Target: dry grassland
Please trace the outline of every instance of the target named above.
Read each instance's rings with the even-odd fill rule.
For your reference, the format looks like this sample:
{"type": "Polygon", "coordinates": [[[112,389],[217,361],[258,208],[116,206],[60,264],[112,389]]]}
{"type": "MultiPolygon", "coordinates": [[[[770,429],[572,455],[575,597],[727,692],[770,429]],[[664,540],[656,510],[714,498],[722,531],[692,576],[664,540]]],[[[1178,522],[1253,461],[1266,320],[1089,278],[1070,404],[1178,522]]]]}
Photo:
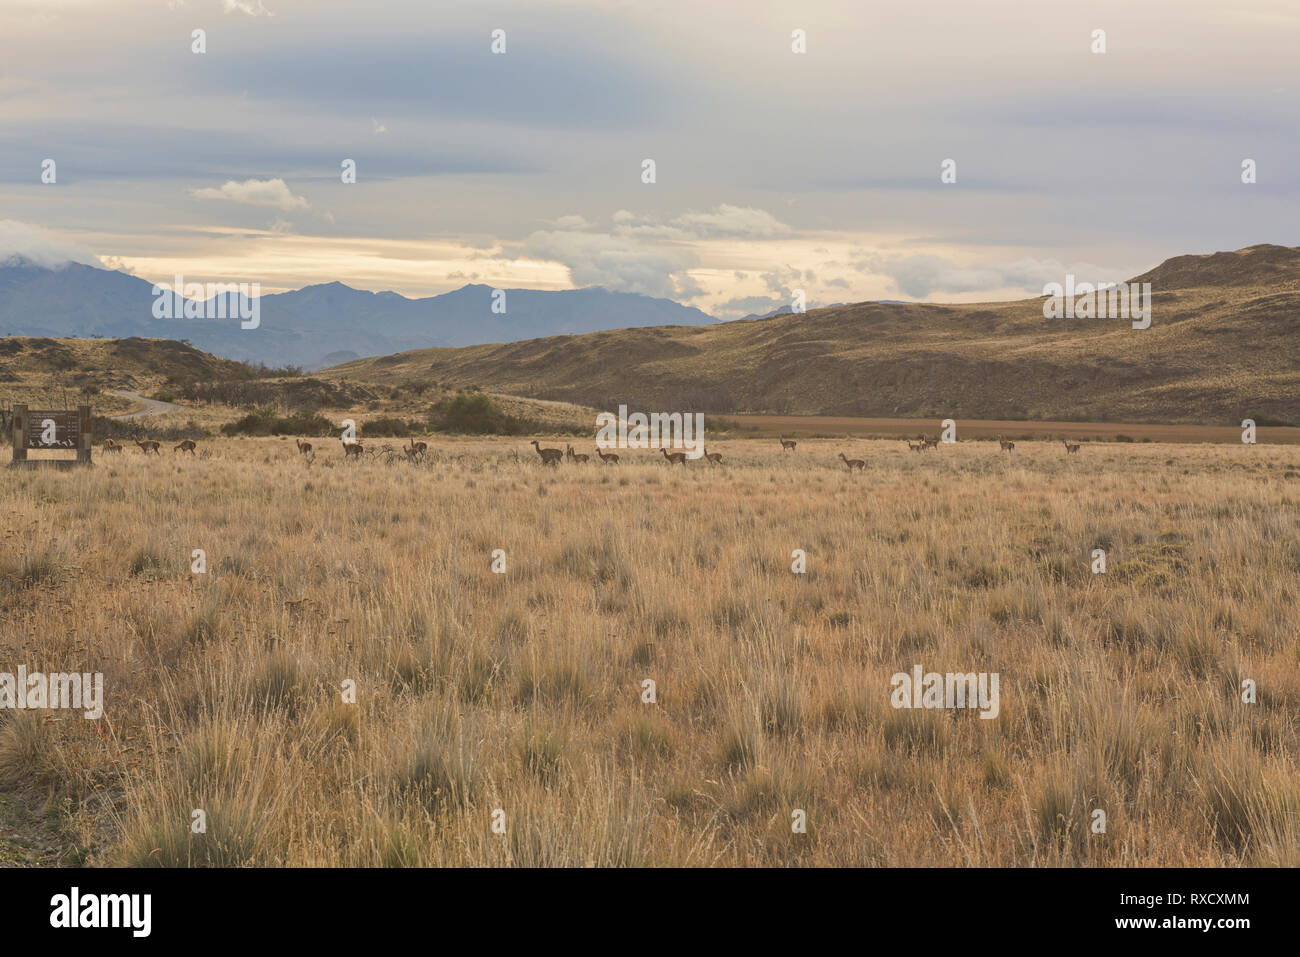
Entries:
{"type": "Polygon", "coordinates": [[[104,672],[107,709],[98,723],[67,712],[0,711],[0,787],[45,816],[71,859],[102,865],[1300,865],[1300,634],[1300,452],[1287,446],[1089,445],[1067,459],[1060,444],[1021,444],[1009,455],[982,441],[911,455],[899,441],[805,442],[783,454],[774,440],[719,443],[724,465],[668,466],[657,453],[622,451],[623,463],[543,467],[525,439],[434,440],[426,463],[345,462],[332,440],[309,468],[289,440],[200,441],[210,458],[144,457],[134,448],[84,471],[0,471],[0,670],[104,672]],[[889,677],[920,663],[927,671],[999,673],[1000,714],[892,709],[889,677]],[[866,473],[849,475],[835,454],[867,460],[866,473]],[[206,551],[207,574],[190,572],[193,549],[206,551]],[[1108,553],[1106,574],[1089,571],[1096,547],[1108,553]],[[791,573],[793,550],[807,552],[807,574],[791,573]],[[193,810],[206,811],[207,833],[191,833],[193,810]],[[807,834],[791,833],[796,808],[807,812],[807,834]],[[1257,683],[1257,703],[1241,701],[1243,679],[1257,683]],[[657,703],[641,702],[645,678],[656,682],[657,703]],[[506,573],[492,573],[493,550],[505,550],[506,573]],[[343,703],[344,680],[356,681],[357,704],[343,703]],[[1096,809],[1107,812],[1105,834],[1090,831],[1096,809]],[[493,810],[503,810],[506,834],[492,832],[493,810]]]}

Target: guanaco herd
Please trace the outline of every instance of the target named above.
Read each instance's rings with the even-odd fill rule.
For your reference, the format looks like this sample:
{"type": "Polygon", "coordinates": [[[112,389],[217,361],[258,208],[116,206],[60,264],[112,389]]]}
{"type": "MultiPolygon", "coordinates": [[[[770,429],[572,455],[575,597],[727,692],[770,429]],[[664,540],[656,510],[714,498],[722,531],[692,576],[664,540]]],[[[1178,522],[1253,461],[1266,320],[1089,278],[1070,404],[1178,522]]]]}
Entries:
{"type": "MultiPolygon", "coordinates": [[[[160,456],[161,442],[154,440],[134,440],[144,455],[152,454],[160,456]]],[[[173,448],[173,452],[187,452],[194,456],[197,445],[193,440],[185,439],[173,448]]],[[[102,445],[102,451],[120,453],[124,450],[124,446],[116,442],[111,438],[106,438],[102,445]]]]}
{"type": "MultiPolygon", "coordinates": [[[[542,447],[536,439],[529,443],[535,448],[544,465],[557,466],[565,459],[576,464],[585,464],[591,461],[591,455],[576,452],[570,443],[564,449],[542,447]]],[[[428,449],[428,443],[411,438],[400,449],[407,460],[416,463],[423,461],[428,449]]],[[[340,439],[345,460],[360,459],[367,452],[363,443],[355,440],[340,439]]],[[[917,453],[937,448],[941,442],[921,435],[916,443],[904,438],[909,450],[917,453]]],[[[866,461],[862,459],[850,459],[842,451],[838,455],[850,473],[865,471],[866,461]]],[[[134,440],[144,454],[160,455],[161,442],[154,440],[134,440]]],[[[687,461],[686,453],[659,449],[669,465],[685,465],[687,461]]],[[[313,443],[294,438],[298,451],[310,463],[315,460],[313,443]]],[[[619,464],[619,454],[605,451],[597,446],[594,453],[603,464],[619,464]]],[[[173,453],[179,452],[194,455],[197,445],[193,440],[185,439],[173,448],[173,453]]],[[[124,446],[107,437],[102,444],[102,451],[122,453],[124,446]]],[[[706,445],[703,456],[711,466],[722,464],[722,452],[709,452],[706,445]]],[[[778,437],[783,453],[796,451],[797,441],[778,437]]],[[[1015,451],[1015,443],[997,435],[1001,451],[1010,452],[1015,451]]],[[[1061,439],[1067,455],[1079,454],[1081,446],[1061,439]]],[[[372,450],[371,455],[381,452],[394,453],[390,445],[378,450],[372,450]]]]}

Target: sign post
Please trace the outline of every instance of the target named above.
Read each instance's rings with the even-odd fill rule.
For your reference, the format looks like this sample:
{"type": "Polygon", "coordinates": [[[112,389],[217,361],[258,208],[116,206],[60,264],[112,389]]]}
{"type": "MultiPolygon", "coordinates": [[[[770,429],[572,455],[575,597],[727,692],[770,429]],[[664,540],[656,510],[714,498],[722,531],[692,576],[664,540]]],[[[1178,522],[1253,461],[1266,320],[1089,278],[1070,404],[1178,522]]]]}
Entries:
{"type": "Polygon", "coordinates": [[[15,405],[11,425],[12,451],[11,467],[34,466],[46,466],[66,468],[76,465],[91,465],[92,432],[90,406],[82,405],[76,410],[31,410],[25,405],[15,405]],[[28,450],[55,450],[75,452],[75,459],[28,459],[28,450]]]}

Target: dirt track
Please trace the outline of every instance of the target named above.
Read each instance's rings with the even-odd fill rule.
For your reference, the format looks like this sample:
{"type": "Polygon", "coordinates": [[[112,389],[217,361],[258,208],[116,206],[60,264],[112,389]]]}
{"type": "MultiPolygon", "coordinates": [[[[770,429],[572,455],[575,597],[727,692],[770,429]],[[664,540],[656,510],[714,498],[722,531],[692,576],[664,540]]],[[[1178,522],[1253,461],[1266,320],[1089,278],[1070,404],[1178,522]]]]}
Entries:
{"type": "Polygon", "coordinates": [[[143,408],[133,411],[112,416],[117,419],[133,419],[179,411],[182,407],[176,404],[148,398],[135,392],[117,390],[112,393],[142,404],[143,408]]]}
{"type": "MultiPolygon", "coordinates": [[[[1118,423],[957,419],[957,439],[993,439],[1000,435],[1013,441],[1035,440],[1056,441],[1064,438],[1123,442],[1123,437],[1139,442],[1216,443],[1241,444],[1242,430],[1234,426],[1132,424],[1118,423]]],[[[731,422],[743,436],[803,436],[916,437],[922,434],[937,438],[941,428],[939,419],[868,418],[804,416],[722,415],[705,417],[719,427],[731,422]]],[[[1259,426],[1256,438],[1258,444],[1300,444],[1300,428],[1259,426]]]]}

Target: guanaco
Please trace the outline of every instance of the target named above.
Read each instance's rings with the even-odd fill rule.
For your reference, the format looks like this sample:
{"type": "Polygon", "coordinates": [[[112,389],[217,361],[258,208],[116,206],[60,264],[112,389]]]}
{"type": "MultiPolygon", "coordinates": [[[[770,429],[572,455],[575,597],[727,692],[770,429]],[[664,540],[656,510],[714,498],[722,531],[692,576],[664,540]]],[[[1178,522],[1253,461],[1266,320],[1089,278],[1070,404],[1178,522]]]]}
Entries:
{"type": "Polygon", "coordinates": [[[839,456],[845,463],[850,473],[855,470],[863,471],[865,468],[865,460],[849,459],[841,452],[839,456]]]}
{"type": "Polygon", "coordinates": [[[704,447],[705,458],[709,461],[710,465],[720,465],[722,461],[722,453],[709,453],[707,450],[707,446],[704,447]]]}
{"type": "Polygon", "coordinates": [[[561,450],[552,448],[542,448],[539,444],[537,440],[532,440],[530,444],[534,446],[538,453],[542,457],[543,464],[550,465],[558,465],[564,454],[561,450]]]}
{"type": "Polygon", "coordinates": [[[620,461],[620,457],[614,453],[605,453],[597,446],[595,450],[598,456],[603,462],[616,464],[620,461]]]}
{"type": "Polygon", "coordinates": [[[780,442],[784,451],[795,451],[797,443],[795,440],[787,440],[780,436],[780,442]]]}
{"type": "Polygon", "coordinates": [[[665,449],[661,448],[661,451],[669,464],[680,464],[684,465],[686,460],[686,456],[684,452],[676,452],[670,453],[665,449]]]}
{"type": "Polygon", "coordinates": [[[938,440],[934,440],[928,439],[923,436],[921,438],[922,445],[927,449],[937,448],[938,444],[938,440]]]}
{"type": "Polygon", "coordinates": [[[423,458],[427,450],[427,443],[423,442],[416,442],[411,436],[408,457],[411,458],[423,458]]]}
{"type": "Polygon", "coordinates": [[[364,453],[365,449],[363,444],[359,442],[354,441],[352,442],[343,442],[343,447],[345,454],[345,460],[352,457],[360,459],[364,453]]]}
{"type": "Polygon", "coordinates": [[[925,450],[925,445],[922,443],[914,444],[909,440],[904,439],[910,451],[919,453],[925,450]]]}
{"type": "Polygon", "coordinates": [[[1005,440],[999,435],[998,438],[1000,445],[1002,451],[1013,451],[1015,447],[1015,443],[1011,441],[1005,440]]]}
{"type": "Polygon", "coordinates": [[[584,463],[589,462],[591,456],[581,453],[575,453],[573,447],[570,445],[566,445],[566,456],[572,461],[579,463],[584,463]]]}
{"type": "Polygon", "coordinates": [[[188,452],[192,455],[195,454],[196,443],[192,440],[186,439],[173,448],[173,452],[180,451],[184,451],[188,452]]]}
{"type": "Polygon", "coordinates": [[[312,451],[313,446],[310,442],[306,442],[296,438],[295,441],[297,445],[299,452],[304,455],[312,451]]]}
{"type": "Polygon", "coordinates": [[[106,438],[101,449],[105,452],[121,452],[123,447],[115,442],[112,438],[106,438]]]}
{"type": "Polygon", "coordinates": [[[153,440],[136,440],[136,444],[142,449],[143,454],[148,455],[151,451],[156,455],[160,455],[160,442],[153,440]]]}
{"type": "Polygon", "coordinates": [[[1065,446],[1067,454],[1075,454],[1079,452],[1081,447],[1079,444],[1071,444],[1062,439],[1065,446]]]}

